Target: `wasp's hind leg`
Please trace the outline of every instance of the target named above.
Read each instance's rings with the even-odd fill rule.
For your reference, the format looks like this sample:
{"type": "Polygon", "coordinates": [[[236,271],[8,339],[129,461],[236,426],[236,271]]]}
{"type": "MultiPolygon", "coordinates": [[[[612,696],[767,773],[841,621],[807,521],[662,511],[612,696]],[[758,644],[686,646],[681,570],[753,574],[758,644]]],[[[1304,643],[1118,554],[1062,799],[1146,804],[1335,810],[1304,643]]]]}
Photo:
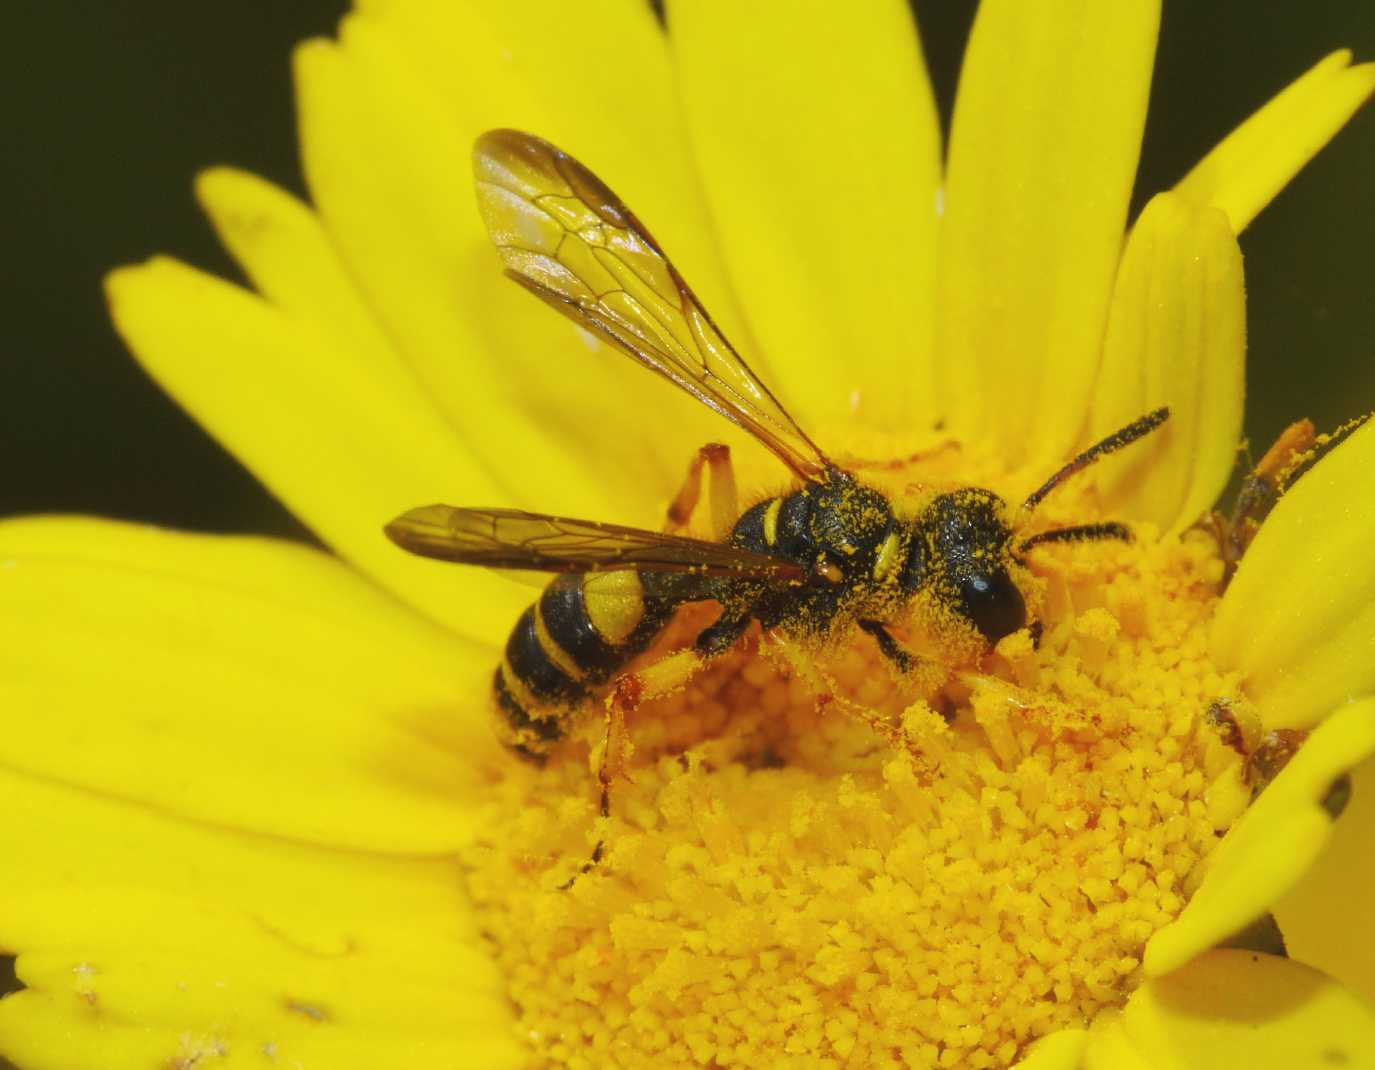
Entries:
{"type": "Polygon", "coordinates": [[[738,496],[729,447],[719,443],[709,443],[698,450],[690,464],[684,483],[667,509],[667,530],[676,533],[687,527],[700,499],[704,467],[711,469],[708,497],[712,537],[721,540],[726,538],[739,516],[738,496]]]}
{"type": "MultiPolygon", "coordinates": [[[[598,765],[598,779],[600,787],[599,812],[602,818],[609,818],[611,786],[615,777],[622,774],[627,755],[626,720],[642,703],[674,693],[680,690],[717,655],[729,649],[749,625],[750,618],[732,616],[718,621],[700,633],[693,647],[678,651],[642,668],[626,673],[617,679],[605,704],[606,733],[598,765]]],[[[599,838],[589,859],[561,888],[568,889],[583,875],[592,870],[605,855],[605,838],[599,838]]]]}

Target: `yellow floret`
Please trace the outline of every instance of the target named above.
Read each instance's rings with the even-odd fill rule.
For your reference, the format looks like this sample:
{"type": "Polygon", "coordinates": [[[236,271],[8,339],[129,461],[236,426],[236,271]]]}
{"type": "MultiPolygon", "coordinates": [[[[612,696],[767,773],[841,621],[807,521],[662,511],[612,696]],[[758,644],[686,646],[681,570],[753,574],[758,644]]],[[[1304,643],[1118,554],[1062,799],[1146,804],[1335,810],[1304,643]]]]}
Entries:
{"type": "MultiPolygon", "coordinates": [[[[595,763],[603,726],[590,716],[583,739],[540,769],[516,769],[498,788],[482,843],[469,857],[471,890],[540,1067],[997,1067],[1009,1065],[1030,1041],[1120,1003],[1139,979],[1144,942],[1183,910],[1187,880],[1248,801],[1242,747],[1232,745],[1213,705],[1242,706],[1236,682],[1209,664],[1204,644],[1221,571],[1209,540],[1196,534],[1162,542],[1146,531],[1133,542],[1040,547],[1031,564],[1043,634],[1010,636],[991,652],[900,681],[865,635],[831,649],[779,655],[772,639],[722,658],[682,692],[636,711],[626,778],[614,784],[611,820],[596,820],[595,763]],[[605,834],[608,857],[567,889],[562,888],[605,834]],[[857,711],[891,726],[883,738],[857,711]]],[[[1094,519],[1082,498],[1065,507],[1077,522],[1094,519]]],[[[689,639],[697,620],[681,623],[666,643],[689,639]]]]}

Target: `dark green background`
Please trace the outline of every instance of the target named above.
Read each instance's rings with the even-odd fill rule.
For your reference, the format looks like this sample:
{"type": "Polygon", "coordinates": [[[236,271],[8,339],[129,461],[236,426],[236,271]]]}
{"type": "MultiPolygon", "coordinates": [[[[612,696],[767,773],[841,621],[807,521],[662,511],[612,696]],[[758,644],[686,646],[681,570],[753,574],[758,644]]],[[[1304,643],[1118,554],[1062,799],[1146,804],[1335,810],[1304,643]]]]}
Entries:
{"type": "MultiPolygon", "coordinates": [[[[287,57],[294,41],[330,31],[345,6],[338,0],[130,0],[50,0],[6,5],[8,55],[0,67],[0,94],[8,120],[0,177],[5,262],[3,371],[0,375],[0,512],[85,511],[213,530],[303,534],[299,526],[155,387],[128,358],[106,319],[98,281],[107,268],[164,250],[237,278],[192,203],[190,177],[205,164],[233,162],[301,193],[287,57]]],[[[1247,430],[1261,444],[1297,415],[1311,415],[1324,427],[1375,406],[1375,303],[1371,302],[1375,216],[1368,208],[1375,172],[1375,111],[1367,110],[1243,236],[1249,283],[1251,389],[1247,430]]],[[[1136,204],[1174,181],[1229,128],[1328,50],[1347,44],[1362,58],[1375,58],[1375,9],[1365,0],[1264,3],[1251,0],[1175,0],[1167,6],[1136,204]]],[[[964,0],[918,0],[931,72],[947,115],[973,4],[964,0]]]]}
{"type": "MultiPolygon", "coordinates": [[[[288,59],[293,41],[330,30],[345,6],[337,0],[66,2],[11,5],[6,26],[12,57],[3,70],[10,134],[3,174],[7,291],[0,409],[0,512],[83,510],[214,530],[301,531],[283,510],[142,375],[116,339],[103,310],[98,280],[107,268],[164,250],[237,278],[194,206],[189,185],[196,169],[218,161],[241,165],[300,192],[288,59]]],[[[1292,418],[1307,414],[1326,426],[1375,405],[1375,321],[1368,256],[1375,243],[1375,217],[1367,210],[1375,164],[1375,115],[1367,110],[1243,236],[1250,292],[1251,382],[1249,432],[1263,442],[1292,418]]],[[[1171,182],[1237,121],[1328,50],[1350,44],[1360,57],[1375,58],[1375,10],[1364,0],[1288,3],[1174,1],[1166,10],[1137,201],[1171,182]]],[[[925,0],[917,4],[937,92],[947,112],[973,3],[925,0]]]]}

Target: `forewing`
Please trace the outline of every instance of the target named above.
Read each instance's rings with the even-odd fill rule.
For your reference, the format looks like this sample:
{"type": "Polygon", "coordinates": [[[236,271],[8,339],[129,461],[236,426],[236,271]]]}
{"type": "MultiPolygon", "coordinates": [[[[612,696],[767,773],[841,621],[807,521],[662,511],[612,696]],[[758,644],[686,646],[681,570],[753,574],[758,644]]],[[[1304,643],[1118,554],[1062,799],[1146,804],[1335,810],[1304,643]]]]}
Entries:
{"type": "Polygon", "coordinates": [[[512,130],[493,130],[480,136],[473,151],[477,198],[486,225],[510,275],[580,325],[592,331],[756,436],[802,478],[823,481],[831,463],[802,431],[724,337],[650,234],[608,187],[575,159],[538,137],[512,130]]]}
{"type": "Polygon", "coordinates": [[[387,535],[401,548],[422,556],[492,568],[560,572],[592,572],[628,569],[690,573],[781,582],[801,580],[805,574],[798,565],[724,544],[621,526],[507,509],[471,509],[432,504],[407,511],[384,528],[387,535]]]}

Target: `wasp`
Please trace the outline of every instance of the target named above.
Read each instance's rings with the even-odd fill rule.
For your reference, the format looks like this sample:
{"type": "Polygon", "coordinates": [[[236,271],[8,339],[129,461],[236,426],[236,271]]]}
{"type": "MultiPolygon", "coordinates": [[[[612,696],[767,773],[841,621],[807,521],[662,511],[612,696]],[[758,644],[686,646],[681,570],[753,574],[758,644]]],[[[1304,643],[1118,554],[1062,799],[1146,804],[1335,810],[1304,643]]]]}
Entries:
{"type": "MultiPolygon", "coordinates": [[[[704,468],[710,473],[712,510],[720,541],[509,509],[423,505],[388,523],[385,534],[412,554],[467,564],[559,574],[516,622],[492,681],[502,740],[524,757],[543,761],[568,732],[573,716],[606,693],[617,710],[680,687],[701,667],[732,648],[755,622],[765,632],[804,642],[829,639],[858,627],[899,672],[911,671],[915,660],[888,627],[919,595],[933,600],[988,646],[1028,625],[1027,603],[1013,578],[1013,564],[1040,542],[1129,538],[1123,524],[1103,523],[1051,529],[1018,541],[1005,502],[992,491],[969,487],[935,495],[914,515],[900,515],[887,496],[829,458],[801,429],[728,341],[644,225],[600,179],[572,157],[540,138],[508,129],[482,134],[473,151],[478,207],[509,276],[562,314],[747,431],[790,470],[797,488],[739,511],[727,446],[709,445],[698,452],[668,513],[672,526],[682,527],[699,502],[704,468]],[[722,611],[687,648],[632,674],[626,667],[659,636],[680,606],[715,601],[722,611]]],[[[1159,408],[1077,455],[1022,504],[1028,512],[1066,477],[1161,426],[1169,412],[1159,408]]],[[[608,780],[604,755],[602,809],[606,813],[608,780]]]]}

